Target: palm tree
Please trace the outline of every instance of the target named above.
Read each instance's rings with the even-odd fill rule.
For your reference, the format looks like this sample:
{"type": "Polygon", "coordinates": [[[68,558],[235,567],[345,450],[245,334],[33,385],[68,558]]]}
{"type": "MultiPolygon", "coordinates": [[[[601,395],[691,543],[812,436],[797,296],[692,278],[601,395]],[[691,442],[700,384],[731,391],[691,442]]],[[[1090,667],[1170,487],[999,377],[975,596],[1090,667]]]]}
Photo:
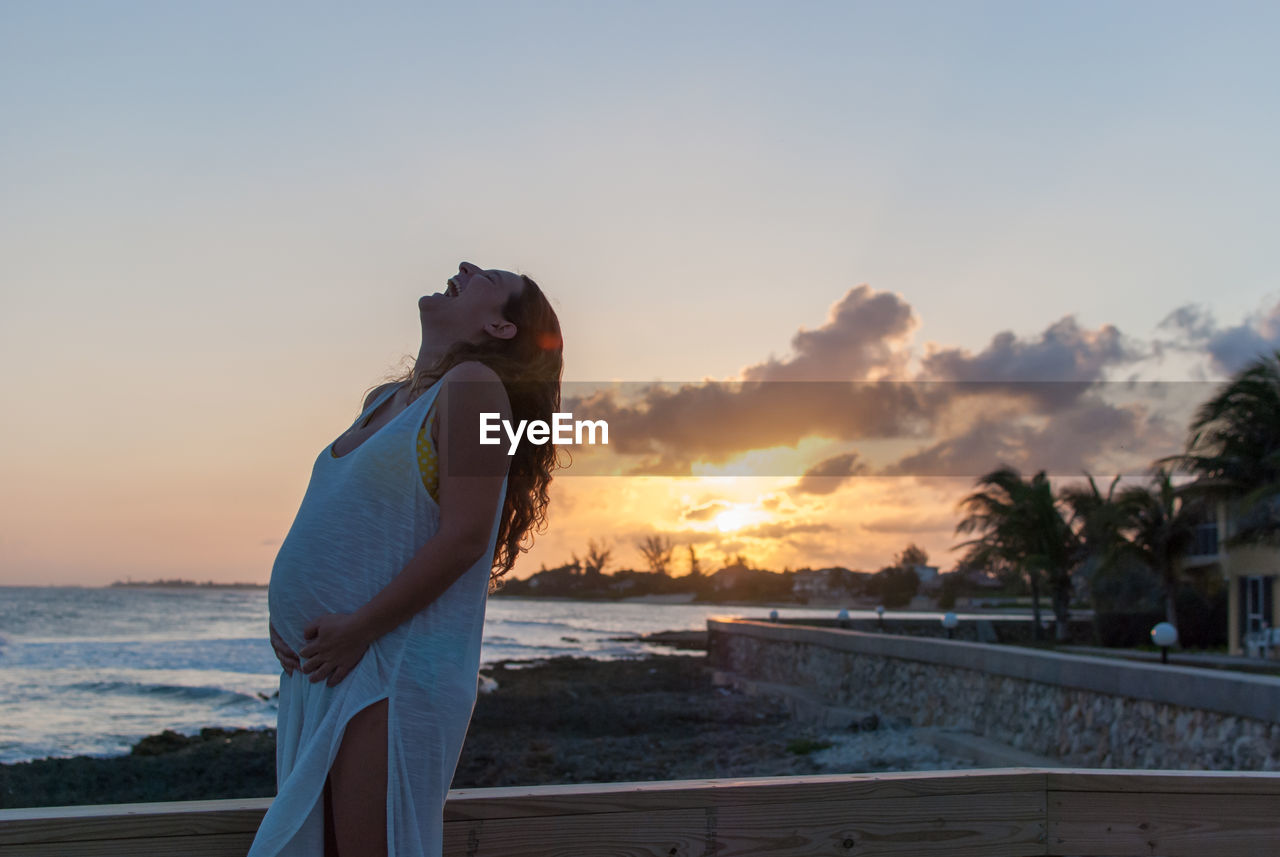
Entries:
{"type": "Polygon", "coordinates": [[[1172,483],[1169,470],[1157,464],[1153,468],[1149,485],[1128,487],[1122,491],[1118,500],[1123,529],[1129,534],[1120,548],[1160,575],[1163,584],[1167,621],[1176,627],[1177,558],[1188,551],[1193,540],[1195,527],[1200,520],[1201,510],[1197,501],[1181,493],[1172,483]]]}
{"type": "Polygon", "coordinates": [[[968,513],[955,528],[957,533],[979,532],[980,536],[955,546],[970,548],[961,561],[966,564],[987,567],[1004,563],[1013,566],[1028,578],[1032,595],[1034,640],[1040,637],[1039,591],[1042,572],[1046,575],[1057,623],[1057,640],[1067,639],[1071,585],[1071,559],[1076,548],[1074,534],[1061,513],[1044,471],[1040,471],[1029,481],[1024,481],[1019,471],[1006,465],[979,478],[976,483],[980,489],[960,501],[959,507],[968,513]]]}
{"type": "Polygon", "coordinates": [[[1279,349],[1268,355],[1261,356],[1239,373],[1214,396],[1199,407],[1190,427],[1190,437],[1185,453],[1160,459],[1158,465],[1170,464],[1182,471],[1199,477],[1196,483],[1185,487],[1188,494],[1204,497],[1238,498],[1241,504],[1241,525],[1226,543],[1230,546],[1249,543],[1280,544],[1280,517],[1275,512],[1275,500],[1280,494],[1280,353],[1279,349]]]}
{"type": "Polygon", "coordinates": [[[969,549],[960,561],[966,565],[983,568],[1004,565],[1016,570],[1019,576],[1027,578],[1031,589],[1033,614],[1033,638],[1039,639],[1040,618],[1039,601],[1039,576],[1036,570],[1028,567],[1020,547],[1014,520],[1023,490],[1022,478],[1016,469],[1002,467],[979,478],[976,483],[981,488],[959,501],[958,509],[967,513],[955,527],[956,534],[978,533],[978,537],[956,544],[952,549],[964,547],[969,549]]]}
{"type": "Polygon", "coordinates": [[[1123,516],[1114,493],[1122,475],[1117,474],[1111,483],[1105,496],[1101,493],[1093,476],[1086,471],[1088,486],[1068,486],[1060,490],[1059,497],[1068,506],[1077,542],[1073,566],[1081,572],[1092,588],[1096,582],[1097,576],[1110,570],[1117,563],[1123,542],[1123,516]]]}
{"type": "Polygon", "coordinates": [[[1073,586],[1073,560],[1078,551],[1076,535],[1063,515],[1044,471],[1039,471],[1026,486],[1025,507],[1022,524],[1025,528],[1028,562],[1046,571],[1056,622],[1056,640],[1064,643],[1069,637],[1069,610],[1073,586]]]}

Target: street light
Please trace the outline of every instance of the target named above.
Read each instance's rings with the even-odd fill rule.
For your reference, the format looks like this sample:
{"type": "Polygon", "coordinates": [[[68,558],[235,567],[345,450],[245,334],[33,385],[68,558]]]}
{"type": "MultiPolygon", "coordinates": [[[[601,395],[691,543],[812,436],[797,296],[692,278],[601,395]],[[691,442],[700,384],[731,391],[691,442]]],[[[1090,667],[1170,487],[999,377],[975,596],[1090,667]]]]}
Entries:
{"type": "Polygon", "coordinates": [[[948,639],[952,639],[954,635],[954,631],[958,624],[958,616],[953,612],[947,612],[941,619],[941,623],[946,630],[948,639]]]}
{"type": "Polygon", "coordinates": [[[883,618],[885,610],[884,605],[879,605],[875,608],[878,618],[879,631],[884,632],[884,622],[883,618]]]}
{"type": "Polygon", "coordinates": [[[1160,622],[1152,628],[1150,633],[1152,641],[1162,649],[1162,663],[1167,664],[1168,648],[1176,643],[1178,639],[1178,633],[1175,626],[1167,622],[1160,622]]]}

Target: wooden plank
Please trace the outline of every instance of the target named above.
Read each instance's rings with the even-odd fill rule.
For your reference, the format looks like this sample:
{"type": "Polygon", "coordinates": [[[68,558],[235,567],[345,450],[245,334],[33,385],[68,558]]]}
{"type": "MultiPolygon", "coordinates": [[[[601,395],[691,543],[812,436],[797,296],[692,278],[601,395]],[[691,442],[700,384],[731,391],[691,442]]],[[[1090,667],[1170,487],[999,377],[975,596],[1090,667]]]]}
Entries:
{"type": "Polygon", "coordinates": [[[448,857],[504,857],[513,853],[528,857],[598,857],[685,857],[747,855],[754,857],[811,857],[816,854],[846,854],[873,857],[1027,857],[1046,854],[1044,792],[1021,791],[947,796],[903,796],[895,798],[701,807],[678,810],[602,813],[530,819],[490,819],[446,823],[444,854],[448,857]]]}
{"type": "Polygon", "coordinates": [[[0,847],[21,846],[33,843],[64,843],[118,839],[138,839],[212,836],[255,832],[272,799],[262,799],[104,805],[0,810],[0,847]]]}
{"type": "MultiPolygon", "coordinates": [[[[446,853],[460,855],[609,855],[803,857],[815,854],[932,855],[1011,857],[1050,854],[1085,854],[1107,857],[1159,854],[1163,857],[1244,857],[1280,854],[1280,772],[1007,769],[561,785],[451,791],[446,808],[446,853]]],[[[180,854],[186,857],[243,856],[271,799],[257,799],[0,810],[0,856],[180,854]]]]}
{"type": "Polygon", "coordinates": [[[676,810],[708,806],[789,803],[867,799],[873,797],[908,797],[913,796],[1004,793],[1031,790],[1045,791],[1043,770],[1014,768],[975,770],[740,778],[496,788],[452,791],[444,812],[445,821],[575,815],[594,813],[676,810]]]}
{"type": "Polygon", "coordinates": [[[86,840],[71,842],[30,843],[18,845],[0,845],[0,857],[245,857],[253,840],[252,832],[153,838],[118,838],[106,840],[86,840]]]}
{"type": "MultiPolygon", "coordinates": [[[[1044,789],[1044,773],[1022,769],[990,769],[958,772],[897,772],[881,774],[823,775],[515,787],[451,791],[443,813],[446,821],[492,818],[512,818],[690,808],[703,806],[787,803],[829,800],[859,800],[874,797],[976,794],[1044,789]]],[[[96,840],[114,837],[170,836],[255,830],[272,799],[258,799],[124,804],[0,810],[0,845],[30,842],[96,840]]]]}
{"type": "Polygon", "coordinates": [[[1271,795],[1280,797],[1280,772],[1198,771],[1158,771],[1119,769],[1046,769],[1048,791],[1172,793],[1271,795]]]}
{"type": "Polygon", "coordinates": [[[1132,857],[1156,853],[1162,857],[1275,857],[1280,851],[1280,802],[1274,794],[1185,794],[1094,791],[1048,793],[1048,846],[1050,854],[1087,854],[1093,857],[1132,857]]]}
{"type": "Polygon", "coordinates": [[[225,799],[80,805],[0,809],[0,820],[20,819],[30,815],[46,818],[62,817],[75,818],[98,816],[112,816],[124,813],[153,814],[177,814],[196,811],[223,811],[244,809],[265,812],[274,798],[234,798],[225,799]]]}

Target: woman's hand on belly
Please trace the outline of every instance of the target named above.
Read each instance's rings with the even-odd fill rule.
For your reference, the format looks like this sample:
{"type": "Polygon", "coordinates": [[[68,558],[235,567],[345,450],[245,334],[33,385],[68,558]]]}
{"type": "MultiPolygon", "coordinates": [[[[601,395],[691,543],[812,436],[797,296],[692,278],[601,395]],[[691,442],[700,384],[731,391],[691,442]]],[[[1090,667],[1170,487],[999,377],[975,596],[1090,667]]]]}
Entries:
{"type": "Polygon", "coordinates": [[[298,655],[280,635],[273,624],[269,624],[269,636],[272,647],[286,674],[291,675],[293,671],[301,667],[298,655]]]}
{"type": "Polygon", "coordinates": [[[308,642],[299,653],[304,660],[301,670],[315,683],[326,679],[329,686],[335,686],[345,678],[357,665],[374,639],[352,613],[329,613],[312,620],[304,630],[304,637],[308,642]]]}

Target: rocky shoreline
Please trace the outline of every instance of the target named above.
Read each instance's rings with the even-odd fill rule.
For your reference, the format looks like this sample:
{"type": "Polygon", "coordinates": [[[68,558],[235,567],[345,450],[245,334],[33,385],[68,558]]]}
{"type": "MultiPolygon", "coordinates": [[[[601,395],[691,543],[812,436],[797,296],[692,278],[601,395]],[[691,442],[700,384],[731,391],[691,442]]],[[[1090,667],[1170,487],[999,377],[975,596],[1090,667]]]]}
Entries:
{"type": "MultiPolygon", "coordinates": [[[[966,759],[943,758],[933,746],[912,739],[909,724],[886,722],[873,732],[836,732],[793,720],[784,702],[715,686],[703,656],[666,654],[610,662],[565,656],[543,661],[504,661],[483,670],[497,688],[479,695],[452,787],[465,788],[596,782],[617,782],[973,767],[966,759]]],[[[274,795],[274,730],[207,730],[189,737],[168,732],[141,740],[128,755],[106,758],[46,759],[0,766],[0,808],[258,797],[274,795]]]]}

